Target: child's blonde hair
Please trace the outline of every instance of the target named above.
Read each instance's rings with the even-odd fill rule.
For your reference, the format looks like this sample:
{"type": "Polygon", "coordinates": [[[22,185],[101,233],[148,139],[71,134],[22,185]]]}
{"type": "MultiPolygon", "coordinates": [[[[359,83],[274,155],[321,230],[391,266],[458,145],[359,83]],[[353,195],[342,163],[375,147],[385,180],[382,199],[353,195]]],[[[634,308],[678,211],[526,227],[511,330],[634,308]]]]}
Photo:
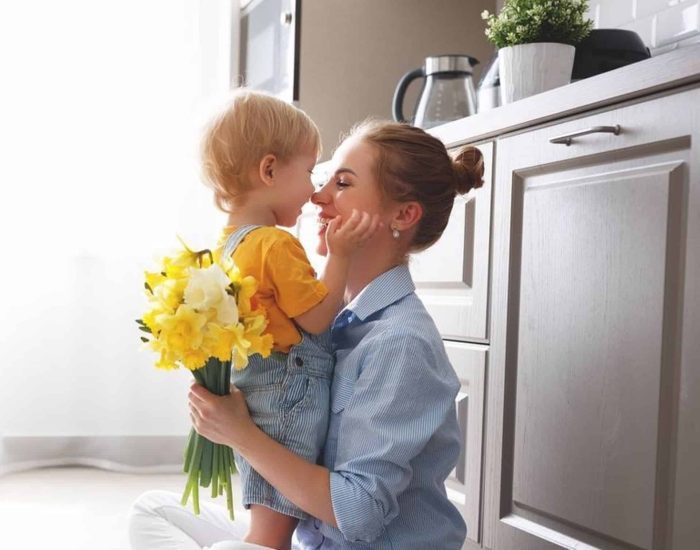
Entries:
{"type": "Polygon", "coordinates": [[[201,150],[204,181],[213,189],[216,206],[229,214],[236,204],[244,203],[246,192],[251,188],[250,173],[266,155],[271,154],[284,163],[306,146],[320,154],[320,134],[314,122],[302,111],[292,105],[267,94],[242,89],[236,91],[223,112],[216,116],[205,131],[201,150]]]}

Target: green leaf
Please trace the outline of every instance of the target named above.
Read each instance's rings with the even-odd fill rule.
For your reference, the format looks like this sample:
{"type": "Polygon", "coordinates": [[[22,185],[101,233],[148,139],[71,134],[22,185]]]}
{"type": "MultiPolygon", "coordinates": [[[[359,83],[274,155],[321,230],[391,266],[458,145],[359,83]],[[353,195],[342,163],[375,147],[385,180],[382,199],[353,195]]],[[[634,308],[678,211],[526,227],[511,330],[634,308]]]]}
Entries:
{"type": "Polygon", "coordinates": [[[151,341],[148,338],[141,336],[140,339],[142,342],[147,343],[151,341]]]}

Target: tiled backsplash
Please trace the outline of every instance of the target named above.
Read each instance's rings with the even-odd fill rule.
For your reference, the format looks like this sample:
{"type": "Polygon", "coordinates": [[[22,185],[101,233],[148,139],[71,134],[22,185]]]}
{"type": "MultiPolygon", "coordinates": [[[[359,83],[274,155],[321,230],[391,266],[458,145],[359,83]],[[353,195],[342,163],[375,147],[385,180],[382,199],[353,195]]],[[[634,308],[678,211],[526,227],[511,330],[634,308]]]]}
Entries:
{"type": "Polygon", "coordinates": [[[642,39],[655,55],[689,44],[700,42],[700,0],[590,0],[589,17],[595,21],[595,28],[619,28],[632,30],[639,34],[642,39]]]}

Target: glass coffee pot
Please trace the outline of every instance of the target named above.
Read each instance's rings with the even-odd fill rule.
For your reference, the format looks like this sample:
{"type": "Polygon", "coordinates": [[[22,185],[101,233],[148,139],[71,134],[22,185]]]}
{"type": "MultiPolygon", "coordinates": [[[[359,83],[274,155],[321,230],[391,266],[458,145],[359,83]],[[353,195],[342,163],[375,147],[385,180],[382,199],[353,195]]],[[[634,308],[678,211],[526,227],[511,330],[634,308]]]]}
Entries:
{"type": "Polygon", "coordinates": [[[475,114],[477,110],[475,89],[472,78],[472,68],[480,62],[473,57],[466,55],[440,55],[426,58],[424,66],[406,73],[399,82],[394,94],[392,111],[394,119],[399,122],[410,122],[403,114],[403,105],[405,93],[410,83],[419,78],[425,78],[423,88],[419,97],[414,115],[410,121],[413,125],[423,128],[429,128],[447,122],[475,114]]]}

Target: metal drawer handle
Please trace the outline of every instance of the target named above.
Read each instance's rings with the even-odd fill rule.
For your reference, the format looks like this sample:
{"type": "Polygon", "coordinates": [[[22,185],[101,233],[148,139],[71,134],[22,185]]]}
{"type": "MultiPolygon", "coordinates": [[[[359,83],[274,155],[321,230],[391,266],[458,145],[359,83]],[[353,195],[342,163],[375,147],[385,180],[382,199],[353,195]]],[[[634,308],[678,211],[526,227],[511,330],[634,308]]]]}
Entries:
{"type": "Polygon", "coordinates": [[[571,145],[573,138],[594,133],[611,133],[618,136],[621,132],[621,128],[618,124],[614,126],[597,126],[563,135],[552,138],[549,141],[554,144],[564,144],[568,146],[571,145]]]}

